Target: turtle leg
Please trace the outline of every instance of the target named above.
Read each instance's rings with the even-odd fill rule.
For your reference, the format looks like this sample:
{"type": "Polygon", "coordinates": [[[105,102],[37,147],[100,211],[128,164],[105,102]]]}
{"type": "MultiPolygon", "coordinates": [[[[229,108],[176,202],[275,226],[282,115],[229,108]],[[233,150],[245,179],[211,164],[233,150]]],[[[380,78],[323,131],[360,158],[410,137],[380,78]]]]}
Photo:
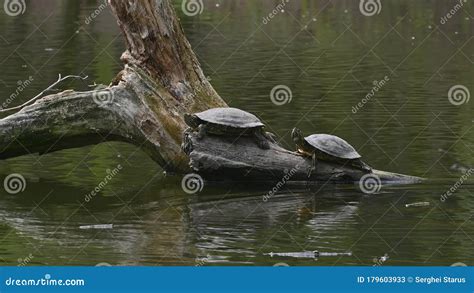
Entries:
{"type": "Polygon", "coordinates": [[[207,133],[207,126],[204,124],[200,124],[198,127],[198,131],[197,138],[198,140],[202,140],[205,136],[207,133]]]}
{"type": "Polygon", "coordinates": [[[277,140],[277,136],[273,133],[269,132],[265,132],[265,137],[269,140],[275,144],[278,144],[277,140]]]}
{"type": "Polygon", "coordinates": [[[365,171],[372,172],[372,167],[367,164],[361,160],[359,160],[362,166],[362,167],[365,171]]]}
{"type": "Polygon", "coordinates": [[[359,159],[353,161],[352,165],[358,168],[364,170],[362,171],[370,172],[368,173],[372,172],[372,168],[367,164],[361,160],[359,159]]]}
{"type": "Polygon", "coordinates": [[[183,137],[183,141],[181,145],[181,148],[184,152],[185,153],[189,155],[191,152],[193,148],[192,142],[189,136],[190,136],[190,132],[185,132],[185,133],[183,137]]]}
{"type": "Polygon", "coordinates": [[[261,129],[257,129],[259,130],[255,130],[253,134],[253,137],[259,148],[264,149],[269,149],[270,147],[268,140],[268,139],[264,133],[261,129]]]}
{"type": "Polygon", "coordinates": [[[191,133],[193,130],[193,128],[189,127],[187,127],[184,132],[185,133],[191,133]]]}

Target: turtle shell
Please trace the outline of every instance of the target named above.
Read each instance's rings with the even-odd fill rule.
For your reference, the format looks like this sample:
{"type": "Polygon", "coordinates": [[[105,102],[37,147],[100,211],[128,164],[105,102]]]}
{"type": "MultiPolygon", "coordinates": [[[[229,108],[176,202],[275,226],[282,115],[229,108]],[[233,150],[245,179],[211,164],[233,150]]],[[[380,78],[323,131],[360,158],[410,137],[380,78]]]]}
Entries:
{"type": "Polygon", "coordinates": [[[306,142],[311,146],[332,156],[344,159],[357,159],[361,157],[357,151],[346,141],[336,136],[325,134],[315,134],[305,137],[306,142]]]}
{"type": "Polygon", "coordinates": [[[235,108],[214,108],[198,113],[193,114],[200,119],[205,122],[237,128],[248,128],[263,127],[264,125],[256,116],[252,114],[242,110],[235,108]]]}

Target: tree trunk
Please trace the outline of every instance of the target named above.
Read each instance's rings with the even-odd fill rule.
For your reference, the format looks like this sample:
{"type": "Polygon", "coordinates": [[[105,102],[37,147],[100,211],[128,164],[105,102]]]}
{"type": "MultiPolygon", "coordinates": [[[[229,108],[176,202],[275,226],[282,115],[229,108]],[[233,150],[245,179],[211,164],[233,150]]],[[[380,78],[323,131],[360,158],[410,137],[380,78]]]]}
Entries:
{"type": "Polygon", "coordinates": [[[145,1],[131,0],[125,1],[111,0],[110,4],[126,40],[127,50],[122,56],[125,66],[108,88],[87,92],[68,91],[39,99],[35,104],[25,107],[19,112],[0,120],[0,158],[4,159],[31,153],[42,154],[68,148],[80,147],[105,141],[126,141],[139,146],[166,170],[184,172],[188,170],[188,159],[180,148],[183,132],[186,127],[183,118],[183,113],[200,111],[214,107],[225,107],[226,103],[221,99],[205,77],[178,20],[170,1],[145,1]]]}
{"type": "MultiPolygon", "coordinates": [[[[110,4],[127,43],[127,51],[120,57],[126,65],[108,87],[88,92],[67,91],[42,98],[0,121],[0,160],[31,153],[41,154],[109,141],[125,141],[140,147],[154,160],[166,170],[182,173],[189,172],[191,167],[200,172],[228,178],[243,178],[250,173],[257,175],[253,178],[263,179],[280,175],[299,162],[305,170],[309,164],[298,155],[274,145],[266,154],[253,144],[246,144],[244,139],[233,144],[219,138],[212,138],[204,144],[194,141],[191,134],[187,138],[188,152],[183,152],[180,148],[186,126],[183,119],[183,113],[196,112],[215,107],[226,107],[226,103],[219,96],[205,77],[186,37],[169,0],[158,1],[110,0],[110,4]],[[209,165],[209,158],[214,162],[209,165]]],[[[357,178],[352,169],[342,166],[336,167],[323,164],[311,179],[338,179],[357,178]]],[[[413,177],[387,173],[387,177],[413,180],[413,177]]],[[[293,179],[308,180],[300,171],[293,179]]]]}

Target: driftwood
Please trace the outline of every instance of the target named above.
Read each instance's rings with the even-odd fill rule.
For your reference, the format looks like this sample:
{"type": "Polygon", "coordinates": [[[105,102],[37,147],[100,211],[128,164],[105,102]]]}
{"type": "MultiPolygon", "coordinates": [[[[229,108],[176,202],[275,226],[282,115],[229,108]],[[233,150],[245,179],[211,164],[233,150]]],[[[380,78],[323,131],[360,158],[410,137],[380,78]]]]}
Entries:
{"type": "MultiPolygon", "coordinates": [[[[278,179],[291,173],[291,180],[332,180],[339,181],[358,180],[362,174],[348,167],[321,163],[309,179],[306,174],[311,162],[292,152],[273,144],[269,151],[260,150],[244,137],[234,143],[215,137],[196,142],[192,134],[187,133],[185,143],[187,152],[183,152],[181,148],[183,134],[187,128],[182,115],[216,107],[227,106],[210,84],[201,70],[199,63],[186,38],[170,1],[110,0],[110,5],[127,43],[127,50],[120,59],[126,64],[109,86],[86,92],[67,91],[39,98],[32,104],[20,105],[19,111],[0,120],[0,160],[33,153],[44,154],[64,149],[81,147],[106,141],[121,141],[133,144],[143,149],[149,156],[166,170],[181,173],[186,173],[194,170],[217,179],[238,180],[245,179],[262,180],[272,178],[278,179]]],[[[419,178],[379,171],[374,171],[382,180],[407,183],[417,182],[419,178]]]]}

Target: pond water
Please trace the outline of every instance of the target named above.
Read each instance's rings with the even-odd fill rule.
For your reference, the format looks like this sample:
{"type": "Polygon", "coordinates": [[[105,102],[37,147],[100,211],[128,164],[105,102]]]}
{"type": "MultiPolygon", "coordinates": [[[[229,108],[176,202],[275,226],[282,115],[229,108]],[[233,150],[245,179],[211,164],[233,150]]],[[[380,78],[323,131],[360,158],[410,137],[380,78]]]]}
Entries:
{"type": "MultiPolygon", "coordinates": [[[[291,149],[290,132],[295,125],[307,133],[330,133],[340,136],[354,145],[368,163],[378,169],[432,178],[429,184],[402,186],[384,186],[377,194],[364,194],[354,185],[327,185],[300,191],[286,187],[265,203],[262,199],[269,189],[207,184],[199,195],[188,195],[181,189],[181,176],[164,176],[160,168],[135,147],[119,143],[111,143],[39,156],[31,155],[0,162],[1,181],[11,173],[20,173],[26,180],[26,190],[13,196],[0,188],[0,265],[248,265],[450,265],[457,262],[474,265],[473,180],[467,174],[461,186],[459,179],[474,162],[473,103],[467,99],[474,90],[474,6],[469,1],[447,21],[440,21],[456,4],[450,1],[384,1],[378,15],[366,16],[361,13],[358,1],[290,1],[273,12],[280,1],[206,1],[201,15],[190,17],[181,12],[181,0],[175,3],[186,33],[214,87],[229,104],[257,114],[280,139],[283,145],[291,149]],[[314,251],[339,253],[348,252],[352,255],[309,258],[266,255],[272,253],[314,251]],[[114,178],[103,187],[98,195],[86,202],[85,197],[118,165],[122,167],[114,178]],[[269,92],[280,84],[292,91],[291,99],[272,102],[269,92]],[[113,224],[112,229],[80,229],[81,225],[113,224]],[[451,88],[464,91],[465,95],[450,101],[448,94],[451,88]],[[454,184],[456,191],[444,201],[439,200],[454,184]],[[429,202],[428,206],[405,207],[415,202],[429,202]],[[380,260],[387,253],[388,260],[380,260]]],[[[70,82],[60,87],[86,90],[93,83],[108,83],[121,68],[120,57],[125,45],[108,7],[90,21],[85,21],[100,5],[95,1],[28,1],[24,15],[12,17],[0,12],[0,102],[13,106],[26,101],[56,80],[58,74],[84,74],[89,76],[88,83],[70,82]],[[16,90],[29,79],[29,85],[16,90]]]]}

